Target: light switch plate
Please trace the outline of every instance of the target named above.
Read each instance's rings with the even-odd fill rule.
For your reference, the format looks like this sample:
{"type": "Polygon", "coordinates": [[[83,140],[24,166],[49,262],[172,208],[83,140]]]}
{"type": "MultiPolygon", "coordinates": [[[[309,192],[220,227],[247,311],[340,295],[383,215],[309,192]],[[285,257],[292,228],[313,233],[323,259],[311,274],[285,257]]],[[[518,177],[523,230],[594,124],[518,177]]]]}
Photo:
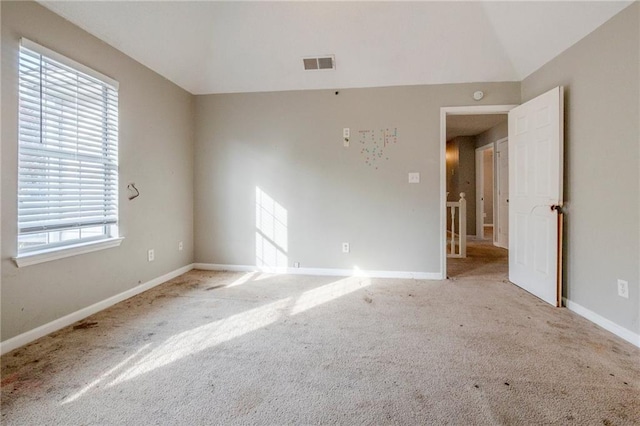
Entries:
{"type": "Polygon", "coordinates": [[[420,181],[420,173],[418,172],[412,172],[408,173],[408,182],[411,183],[419,183],[420,181]]]}

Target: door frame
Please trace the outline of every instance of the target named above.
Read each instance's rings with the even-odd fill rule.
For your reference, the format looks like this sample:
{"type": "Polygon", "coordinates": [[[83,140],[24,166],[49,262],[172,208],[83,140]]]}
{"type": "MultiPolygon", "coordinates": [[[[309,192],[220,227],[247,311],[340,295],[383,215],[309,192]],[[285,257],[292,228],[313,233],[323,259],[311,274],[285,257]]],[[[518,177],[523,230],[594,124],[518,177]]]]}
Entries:
{"type": "Polygon", "coordinates": [[[446,233],[446,136],[446,119],[448,115],[471,115],[494,114],[508,114],[509,111],[519,105],[473,105],[475,106],[440,107],[440,245],[441,267],[441,279],[447,279],[446,233]]]}
{"type": "MultiPolygon", "coordinates": [[[[475,171],[476,195],[476,238],[484,240],[484,215],[483,217],[485,201],[483,200],[484,196],[484,160],[483,156],[485,151],[491,150],[494,156],[495,156],[495,151],[494,142],[491,142],[475,149],[475,163],[476,167],[475,171]]],[[[495,196],[495,157],[492,166],[492,176],[494,176],[492,184],[492,191],[495,196]]],[[[495,231],[495,204],[492,209],[493,213],[492,222],[495,231]]],[[[496,200],[493,196],[492,200],[496,200]]]]}
{"type": "MultiPolygon", "coordinates": [[[[500,213],[500,200],[498,194],[501,183],[501,177],[504,178],[500,174],[497,154],[498,150],[498,145],[503,142],[507,142],[507,148],[509,138],[505,137],[494,142],[495,146],[494,153],[494,206],[494,245],[508,250],[508,244],[504,246],[499,244],[498,233],[496,230],[501,224],[504,225],[502,221],[506,221],[507,225],[509,220],[508,214],[506,218],[501,218],[500,213]]],[[[507,158],[507,165],[508,163],[508,156],[507,158]]]]}

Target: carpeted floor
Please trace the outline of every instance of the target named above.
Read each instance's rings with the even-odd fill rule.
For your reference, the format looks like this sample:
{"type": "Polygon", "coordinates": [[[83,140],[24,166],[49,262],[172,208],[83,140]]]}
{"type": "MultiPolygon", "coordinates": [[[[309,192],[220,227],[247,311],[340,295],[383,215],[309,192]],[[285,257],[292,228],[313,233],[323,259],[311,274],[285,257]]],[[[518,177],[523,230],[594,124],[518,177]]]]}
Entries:
{"type": "Polygon", "coordinates": [[[613,425],[640,424],[640,350],[565,309],[555,309],[507,282],[504,255],[484,262],[474,258],[472,248],[468,262],[450,262],[450,281],[317,277],[193,271],[2,357],[1,422],[7,425],[288,424],[448,424],[465,425],[504,424],[540,424],[613,425]]]}
{"type": "Polygon", "coordinates": [[[451,258],[447,259],[447,267],[448,277],[453,280],[463,278],[497,280],[504,280],[508,283],[508,250],[494,246],[491,239],[479,240],[469,239],[467,244],[467,257],[462,259],[456,258],[451,258]]]}

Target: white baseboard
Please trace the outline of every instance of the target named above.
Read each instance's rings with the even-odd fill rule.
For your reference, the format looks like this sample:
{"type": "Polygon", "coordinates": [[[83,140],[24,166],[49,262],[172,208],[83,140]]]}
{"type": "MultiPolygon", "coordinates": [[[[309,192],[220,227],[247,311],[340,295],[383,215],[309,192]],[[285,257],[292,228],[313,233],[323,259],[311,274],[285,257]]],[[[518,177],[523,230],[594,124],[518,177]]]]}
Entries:
{"type": "Polygon", "coordinates": [[[563,297],[563,301],[566,307],[570,310],[612,333],[636,346],[640,348],[640,335],[633,332],[617,324],[582,306],[563,297]]]}
{"type": "Polygon", "coordinates": [[[33,341],[72,324],[87,317],[134,296],[185,273],[193,269],[193,264],[189,264],[121,293],[101,301],[31,330],[0,343],[0,354],[4,354],[33,341]]]}
{"type": "Polygon", "coordinates": [[[195,263],[193,269],[221,271],[244,272],[254,272],[275,273],[297,275],[339,276],[361,276],[373,278],[400,278],[430,280],[439,280],[443,279],[441,273],[421,272],[391,271],[381,271],[349,269],[311,268],[302,268],[280,267],[276,268],[266,267],[261,267],[250,265],[233,265],[200,263],[195,263]]]}

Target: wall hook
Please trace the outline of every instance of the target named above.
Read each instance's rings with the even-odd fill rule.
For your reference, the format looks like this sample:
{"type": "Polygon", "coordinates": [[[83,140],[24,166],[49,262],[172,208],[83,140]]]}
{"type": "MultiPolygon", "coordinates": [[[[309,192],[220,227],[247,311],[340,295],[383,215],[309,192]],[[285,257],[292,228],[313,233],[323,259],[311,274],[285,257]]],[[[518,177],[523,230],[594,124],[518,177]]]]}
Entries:
{"type": "Polygon", "coordinates": [[[136,189],[135,183],[131,183],[126,187],[131,191],[135,191],[135,194],[133,194],[129,195],[128,199],[131,200],[135,199],[136,198],[140,195],[140,193],[137,188],[136,189]]]}

